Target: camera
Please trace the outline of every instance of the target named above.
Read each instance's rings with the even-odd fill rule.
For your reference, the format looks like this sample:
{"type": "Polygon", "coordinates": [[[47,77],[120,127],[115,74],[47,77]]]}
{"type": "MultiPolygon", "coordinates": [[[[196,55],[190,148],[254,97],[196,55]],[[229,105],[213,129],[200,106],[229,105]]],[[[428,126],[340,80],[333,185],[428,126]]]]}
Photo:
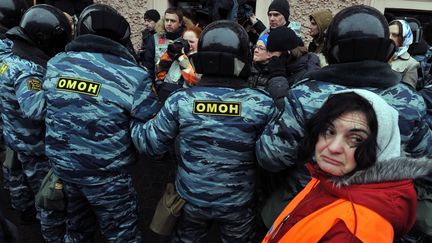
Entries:
{"type": "Polygon", "coordinates": [[[182,38],[179,38],[172,43],[168,45],[168,47],[167,51],[170,58],[174,60],[178,58],[178,57],[182,55],[182,49],[183,49],[185,54],[188,54],[190,51],[190,47],[189,42],[182,38]]]}

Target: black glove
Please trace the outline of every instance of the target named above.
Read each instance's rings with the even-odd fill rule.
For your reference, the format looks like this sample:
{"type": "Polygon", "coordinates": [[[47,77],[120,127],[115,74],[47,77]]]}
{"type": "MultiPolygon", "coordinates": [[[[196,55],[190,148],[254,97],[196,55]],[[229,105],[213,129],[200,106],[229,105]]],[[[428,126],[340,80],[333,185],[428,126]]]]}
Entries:
{"type": "Polygon", "coordinates": [[[282,54],[281,56],[277,57],[278,56],[273,56],[270,60],[268,64],[268,69],[270,74],[270,78],[280,76],[286,76],[286,62],[287,58],[286,55],[282,54]]]}
{"type": "Polygon", "coordinates": [[[179,89],[183,87],[182,86],[177,84],[171,83],[167,83],[159,80],[153,83],[154,87],[160,101],[163,102],[167,99],[170,94],[179,89]]]}

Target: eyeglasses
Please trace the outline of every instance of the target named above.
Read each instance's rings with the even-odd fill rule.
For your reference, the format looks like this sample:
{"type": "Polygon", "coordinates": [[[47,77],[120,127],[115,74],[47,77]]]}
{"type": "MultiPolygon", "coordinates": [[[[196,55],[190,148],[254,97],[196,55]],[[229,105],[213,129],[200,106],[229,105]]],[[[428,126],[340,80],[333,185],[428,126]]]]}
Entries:
{"type": "Polygon", "coordinates": [[[257,45],[253,46],[254,49],[258,49],[260,51],[267,51],[267,49],[265,47],[257,45]]]}

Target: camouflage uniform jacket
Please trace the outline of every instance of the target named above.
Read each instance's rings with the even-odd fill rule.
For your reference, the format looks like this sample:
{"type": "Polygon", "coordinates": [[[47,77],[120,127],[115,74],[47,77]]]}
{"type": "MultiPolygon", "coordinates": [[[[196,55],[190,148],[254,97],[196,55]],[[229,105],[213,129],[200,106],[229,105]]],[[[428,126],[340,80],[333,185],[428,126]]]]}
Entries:
{"type": "Polygon", "coordinates": [[[49,57],[40,50],[19,39],[13,40],[12,53],[2,60],[0,76],[1,87],[0,85],[2,109],[2,117],[4,124],[4,136],[7,145],[15,151],[23,154],[40,156],[44,154],[44,122],[40,120],[29,119],[28,115],[31,109],[27,104],[31,104],[35,94],[41,89],[41,81],[46,69],[46,63],[49,57]]]}
{"type": "Polygon", "coordinates": [[[136,122],[132,130],[133,141],[141,152],[151,156],[160,155],[168,151],[176,139],[176,149],[179,154],[179,162],[176,179],[176,188],[181,197],[194,205],[201,207],[234,207],[246,205],[253,197],[255,186],[255,142],[265,125],[275,116],[276,108],[271,98],[263,91],[256,89],[246,88],[247,84],[245,81],[233,80],[225,83],[244,82],[244,87],[223,87],[216,81],[212,81],[206,76],[197,86],[177,91],[168,97],[163,107],[156,117],[145,124],[136,122]]]}
{"type": "MultiPolygon", "coordinates": [[[[3,33],[0,32],[0,75],[2,75],[6,70],[5,71],[6,66],[3,66],[2,60],[6,57],[12,54],[12,49],[11,51],[12,45],[12,41],[8,40],[3,33]]],[[[0,153],[5,151],[5,146],[4,148],[3,130],[3,122],[0,113],[0,153]]],[[[0,108],[2,107],[1,100],[0,98],[0,108]]]]}
{"type": "Polygon", "coordinates": [[[123,45],[106,38],[93,35],[84,35],[78,37],[66,46],[66,52],[60,53],[48,62],[47,72],[44,81],[44,88],[46,95],[46,153],[52,163],[55,173],[62,179],[69,182],[86,185],[94,185],[107,183],[119,175],[125,172],[126,167],[135,161],[136,155],[130,136],[130,127],[131,115],[135,115],[141,120],[146,121],[153,116],[152,109],[157,103],[156,97],[151,92],[151,82],[146,71],[136,63],[133,57],[123,45]],[[137,102],[139,108],[135,109],[133,102],[137,102]]]}
{"type": "Polygon", "coordinates": [[[394,72],[388,64],[372,61],[331,65],[307,75],[309,78],[294,85],[285,98],[285,108],[280,118],[267,126],[257,143],[256,150],[258,162],[266,169],[272,171],[279,171],[296,166],[299,143],[303,137],[305,120],[311,117],[314,112],[319,109],[328,96],[336,91],[351,88],[364,88],[380,95],[400,113],[399,122],[403,149],[410,157],[418,157],[432,155],[432,132],[426,122],[426,109],[424,101],[410,86],[400,81],[400,75],[394,72]]]}

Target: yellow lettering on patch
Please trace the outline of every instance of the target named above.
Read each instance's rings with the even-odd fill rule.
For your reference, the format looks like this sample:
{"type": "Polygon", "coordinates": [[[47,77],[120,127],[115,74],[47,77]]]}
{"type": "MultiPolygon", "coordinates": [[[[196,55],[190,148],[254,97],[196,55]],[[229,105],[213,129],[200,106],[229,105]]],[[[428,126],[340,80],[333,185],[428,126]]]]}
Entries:
{"type": "Polygon", "coordinates": [[[4,63],[2,63],[0,67],[0,75],[3,75],[6,71],[8,67],[8,65],[4,63]]]}
{"type": "Polygon", "coordinates": [[[42,90],[42,85],[41,81],[33,78],[31,78],[27,80],[27,83],[29,90],[38,91],[42,90]]]}
{"type": "Polygon", "coordinates": [[[194,104],[193,114],[207,115],[226,116],[240,116],[241,112],[241,102],[236,102],[214,101],[204,101],[196,100],[195,99],[194,104]]]}
{"type": "Polygon", "coordinates": [[[56,88],[58,90],[73,92],[90,95],[94,96],[98,96],[101,88],[102,84],[92,81],[73,78],[61,77],[58,80],[56,88]]]}

